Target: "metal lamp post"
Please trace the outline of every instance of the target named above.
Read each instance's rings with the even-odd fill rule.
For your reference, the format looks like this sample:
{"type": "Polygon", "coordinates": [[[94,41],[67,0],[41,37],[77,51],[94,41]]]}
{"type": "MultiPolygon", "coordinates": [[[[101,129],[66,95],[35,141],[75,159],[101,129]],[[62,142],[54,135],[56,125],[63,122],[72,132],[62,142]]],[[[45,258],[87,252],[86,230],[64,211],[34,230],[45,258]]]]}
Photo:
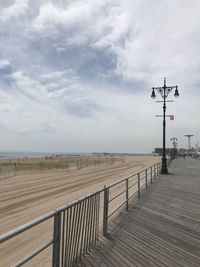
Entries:
{"type": "Polygon", "coordinates": [[[177,97],[179,96],[178,87],[179,86],[166,86],[166,78],[164,78],[164,86],[162,87],[154,87],[152,88],[152,92],[151,97],[154,99],[156,96],[155,91],[159,92],[161,96],[163,99],[164,100],[160,102],[163,102],[163,150],[162,161],[161,174],[168,174],[167,164],[166,155],[166,102],[169,102],[165,100],[167,98],[169,93],[172,92],[173,89],[175,89],[175,91],[174,96],[177,97]]]}

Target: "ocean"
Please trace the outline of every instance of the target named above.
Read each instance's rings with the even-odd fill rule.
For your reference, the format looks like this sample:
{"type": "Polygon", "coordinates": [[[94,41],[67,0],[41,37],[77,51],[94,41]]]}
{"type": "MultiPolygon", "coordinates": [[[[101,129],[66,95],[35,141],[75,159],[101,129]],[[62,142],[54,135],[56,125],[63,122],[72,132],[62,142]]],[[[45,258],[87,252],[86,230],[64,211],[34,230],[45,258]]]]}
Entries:
{"type": "Polygon", "coordinates": [[[64,153],[66,152],[25,152],[5,151],[0,151],[0,157],[18,158],[25,158],[23,157],[34,158],[50,156],[89,156],[93,154],[91,153],[84,153],[80,152],[76,153],[72,152],[73,153],[68,152],[64,153]]]}

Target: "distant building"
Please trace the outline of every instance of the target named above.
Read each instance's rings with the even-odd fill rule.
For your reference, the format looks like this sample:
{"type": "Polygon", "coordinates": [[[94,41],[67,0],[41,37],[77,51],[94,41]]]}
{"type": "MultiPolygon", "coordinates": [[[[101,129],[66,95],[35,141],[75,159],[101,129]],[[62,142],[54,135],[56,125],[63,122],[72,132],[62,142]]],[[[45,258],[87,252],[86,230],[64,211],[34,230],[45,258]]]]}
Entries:
{"type": "MultiPolygon", "coordinates": [[[[155,148],[155,153],[160,155],[161,157],[163,154],[163,148],[155,148]]],[[[169,155],[171,150],[171,148],[166,148],[166,155],[169,155]]]]}

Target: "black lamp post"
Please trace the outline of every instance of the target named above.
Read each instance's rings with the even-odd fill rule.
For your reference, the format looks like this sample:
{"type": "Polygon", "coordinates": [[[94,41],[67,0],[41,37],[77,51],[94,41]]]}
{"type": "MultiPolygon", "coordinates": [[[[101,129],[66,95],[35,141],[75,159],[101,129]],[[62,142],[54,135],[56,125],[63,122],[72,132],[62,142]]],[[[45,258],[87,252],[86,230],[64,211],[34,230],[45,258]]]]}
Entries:
{"type": "Polygon", "coordinates": [[[163,136],[163,150],[162,161],[161,174],[168,174],[167,164],[166,155],[166,101],[167,103],[166,98],[167,98],[169,93],[172,92],[173,89],[175,89],[175,91],[174,96],[177,97],[179,96],[178,87],[179,86],[166,86],[166,78],[164,78],[164,86],[162,87],[154,87],[152,88],[152,92],[151,97],[154,99],[156,97],[155,90],[160,93],[160,94],[163,99],[163,136]]]}

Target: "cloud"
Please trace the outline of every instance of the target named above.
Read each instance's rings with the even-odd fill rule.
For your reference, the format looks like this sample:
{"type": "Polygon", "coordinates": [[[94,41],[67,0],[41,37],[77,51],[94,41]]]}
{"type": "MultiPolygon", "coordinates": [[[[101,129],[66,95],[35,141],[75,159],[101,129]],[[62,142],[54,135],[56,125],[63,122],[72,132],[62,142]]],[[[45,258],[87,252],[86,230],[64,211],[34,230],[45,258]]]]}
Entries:
{"type": "Polygon", "coordinates": [[[7,68],[10,66],[10,62],[6,59],[2,60],[0,60],[0,70],[7,68]]]}
{"type": "Polygon", "coordinates": [[[162,105],[153,102],[150,96],[152,86],[163,86],[163,76],[167,76],[167,85],[179,85],[180,97],[173,103],[167,105],[167,112],[175,114],[175,122],[167,121],[167,133],[168,137],[174,136],[180,138],[180,145],[184,146],[184,135],[190,129],[196,136],[196,142],[199,137],[199,127],[197,123],[200,119],[198,109],[199,89],[200,81],[199,77],[200,61],[197,56],[200,52],[199,1],[195,0],[189,2],[178,0],[168,2],[155,0],[151,2],[144,0],[124,0],[120,1],[102,0],[88,0],[52,1],[48,0],[24,1],[1,1],[0,22],[0,72],[1,76],[0,87],[0,115],[6,121],[2,124],[1,139],[4,144],[8,144],[11,150],[22,147],[22,150],[89,151],[111,151],[146,152],[151,150],[162,143],[162,121],[153,116],[162,113],[162,105]]]}
{"type": "Polygon", "coordinates": [[[175,77],[179,80],[183,78],[185,72],[190,73],[199,65],[195,55],[199,53],[199,46],[195,46],[199,41],[199,22],[199,16],[197,16],[197,10],[199,5],[196,0],[192,3],[193,7],[189,6],[189,4],[182,1],[174,1],[173,3],[166,5],[166,3],[158,1],[154,1],[154,4],[141,1],[141,5],[135,6],[135,3],[129,4],[129,8],[132,14],[131,20],[132,26],[132,30],[128,40],[127,41],[125,49],[117,45],[115,48],[118,60],[118,65],[117,72],[122,75],[126,79],[140,81],[144,80],[149,81],[156,80],[164,74],[171,79],[175,80],[175,77]],[[188,8],[193,10],[194,18],[192,19],[188,13],[188,8]]]}
{"type": "Polygon", "coordinates": [[[29,0],[15,0],[13,4],[6,8],[3,8],[1,11],[1,18],[2,20],[6,20],[10,19],[17,18],[20,16],[25,14],[28,9],[29,0]]]}

